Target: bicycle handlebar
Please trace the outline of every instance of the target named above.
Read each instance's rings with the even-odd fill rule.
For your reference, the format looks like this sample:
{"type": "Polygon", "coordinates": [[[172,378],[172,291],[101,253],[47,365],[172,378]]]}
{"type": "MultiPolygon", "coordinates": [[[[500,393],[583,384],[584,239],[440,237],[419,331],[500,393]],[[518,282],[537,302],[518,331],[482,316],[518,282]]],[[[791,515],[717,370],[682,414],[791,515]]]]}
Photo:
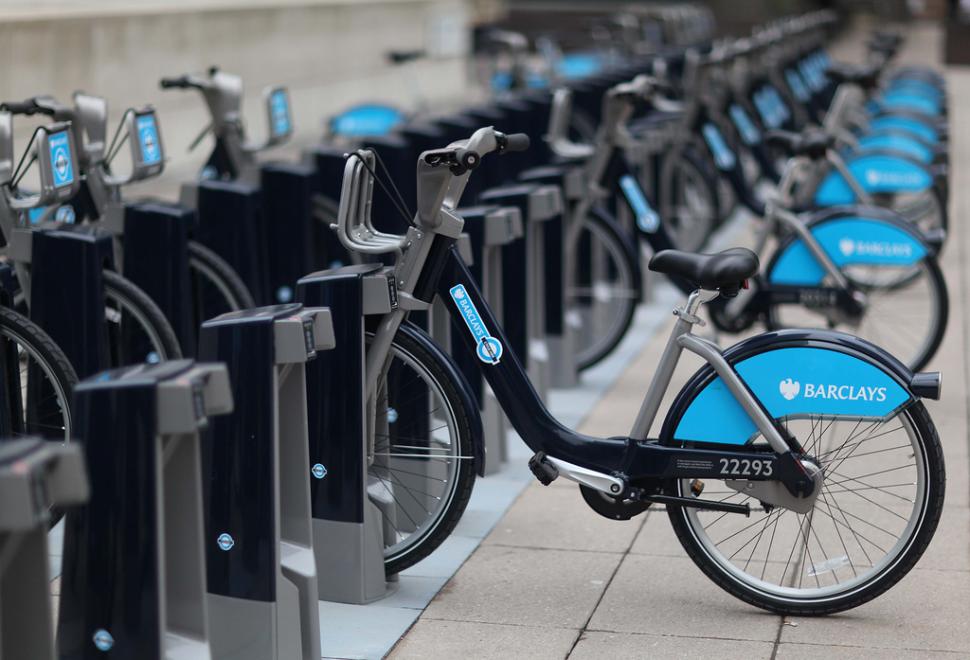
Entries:
{"type": "Polygon", "coordinates": [[[386,52],[385,55],[389,63],[396,65],[402,65],[406,63],[427,57],[427,54],[424,50],[414,50],[404,51],[392,50],[386,52]]]}
{"type": "Polygon", "coordinates": [[[530,146],[531,141],[528,135],[523,133],[511,134],[506,135],[496,132],[496,139],[499,153],[508,152],[525,152],[530,146]]]}
{"type": "Polygon", "coordinates": [[[199,88],[198,84],[191,81],[189,75],[186,74],[178,77],[165,77],[160,80],[160,85],[161,89],[192,89],[199,88]]]}
{"type": "Polygon", "coordinates": [[[0,105],[0,111],[5,111],[15,115],[35,115],[39,110],[33,102],[33,98],[22,102],[5,102],[0,105]]]}
{"type": "Polygon", "coordinates": [[[55,108],[48,105],[38,104],[37,97],[33,97],[21,102],[5,102],[0,105],[0,110],[9,112],[15,115],[22,115],[31,116],[37,114],[41,114],[53,117],[55,113],[55,108]]]}

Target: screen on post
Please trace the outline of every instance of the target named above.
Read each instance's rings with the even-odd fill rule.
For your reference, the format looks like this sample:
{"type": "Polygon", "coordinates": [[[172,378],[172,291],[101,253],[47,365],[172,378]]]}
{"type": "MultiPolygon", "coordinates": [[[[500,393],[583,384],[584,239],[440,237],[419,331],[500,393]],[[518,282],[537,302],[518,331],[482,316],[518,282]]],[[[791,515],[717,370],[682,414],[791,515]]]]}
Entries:
{"type": "Polygon", "coordinates": [[[141,164],[147,166],[159,164],[163,159],[163,155],[156,118],[153,112],[136,115],[135,124],[139,149],[141,164]]]}
{"type": "Polygon", "coordinates": [[[271,139],[277,139],[288,136],[292,129],[288,91],[284,88],[275,88],[270,91],[268,98],[270,133],[271,139]]]}
{"type": "Polygon", "coordinates": [[[70,135],[66,129],[48,135],[48,147],[54,188],[61,188],[72,185],[75,179],[73,156],[71,149],[70,135]]]}

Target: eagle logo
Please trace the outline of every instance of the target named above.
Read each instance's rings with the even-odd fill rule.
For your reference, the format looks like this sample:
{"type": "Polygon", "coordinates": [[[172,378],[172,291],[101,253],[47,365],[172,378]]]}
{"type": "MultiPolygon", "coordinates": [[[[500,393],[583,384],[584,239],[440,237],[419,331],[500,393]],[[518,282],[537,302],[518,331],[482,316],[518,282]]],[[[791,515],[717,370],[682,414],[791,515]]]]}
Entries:
{"type": "Polygon", "coordinates": [[[790,378],[781,381],[779,385],[779,390],[782,396],[787,400],[792,400],[800,393],[800,383],[790,378]]]}

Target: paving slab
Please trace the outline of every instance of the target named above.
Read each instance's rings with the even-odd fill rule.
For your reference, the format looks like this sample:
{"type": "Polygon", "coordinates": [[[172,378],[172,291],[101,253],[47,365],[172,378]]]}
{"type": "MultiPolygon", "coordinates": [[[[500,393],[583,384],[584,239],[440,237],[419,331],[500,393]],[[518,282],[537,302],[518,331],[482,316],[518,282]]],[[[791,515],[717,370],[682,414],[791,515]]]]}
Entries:
{"type": "Polygon", "coordinates": [[[645,521],[638,534],[630,550],[630,554],[641,554],[655,556],[665,556],[682,557],[686,556],[672,528],[666,511],[663,506],[651,506],[645,521]]]}
{"type": "Polygon", "coordinates": [[[970,571],[970,511],[965,507],[960,507],[953,505],[948,501],[945,505],[939,525],[932,541],[917,566],[922,569],[961,571],[965,572],[970,571]]]}
{"type": "Polygon", "coordinates": [[[569,551],[482,545],[429,605],[424,614],[424,618],[579,629],[586,623],[623,555],[600,552],[569,551]]]}
{"type": "Polygon", "coordinates": [[[844,660],[953,660],[967,657],[961,653],[942,651],[932,651],[924,649],[898,649],[840,646],[836,646],[825,644],[799,644],[783,643],[778,646],[774,660],[830,660],[835,657],[844,660]]]}
{"type": "Polygon", "coordinates": [[[780,618],[742,603],[712,584],[688,558],[668,557],[661,558],[631,554],[626,556],[589,623],[588,630],[729,639],[775,642],[780,618]]]}
{"type": "Polygon", "coordinates": [[[451,621],[422,618],[411,630],[390,656],[396,660],[414,659],[418,660],[435,659],[477,658],[484,660],[506,660],[510,658],[529,658],[535,660],[557,660],[568,655],[578,635],[579,630],[460,621],[451,621]]]}
{"type": "Polygon", "coordinates": [[[861,646],[886,649],[921,649],[958,652],[970,656],[970,635],[966,632],[970,618],[970,573],[961,571],[941,571],[916,568],[898,584],[875,600],[842,614],[816,618],[798,617],[789,619],[798,626],[783,625],[780,642],[817,643],[822,640],[829,644],[841,646],[861,646]]]}
{"type": "Polygon", "coordinates": [[[323,657],[353,660],[372,660],[384,657],[387,652],[384,636],[389,635],[403,636],[421,612],[413,609],[375,605],[349,605],[320,601],[319,615],[321,631],[326,631],[322,636],[322,647],[323,657]]]}
{"type": "Polygon", "coordinates": [[[625,521],[613,521],[599,515],[585,505],[577,485],[571,484],[570,488],[546,488],[538,484],[528,487],[486,540],[486,544],[527,547],[608,552],[620,553],[627,550],[643,523],[642,518],[625,521]]]}
{"type": "Polygon", "coordinates": [[[639,634],[626,634],[585,631],[568,657],[572,660],[594,660],[607,657],[613,660],[656,658],[694,660],[698,658],[713,657],[722,660],[768,660],[772,658],[773,644],[769,642],[762,642],[639,634]]]}

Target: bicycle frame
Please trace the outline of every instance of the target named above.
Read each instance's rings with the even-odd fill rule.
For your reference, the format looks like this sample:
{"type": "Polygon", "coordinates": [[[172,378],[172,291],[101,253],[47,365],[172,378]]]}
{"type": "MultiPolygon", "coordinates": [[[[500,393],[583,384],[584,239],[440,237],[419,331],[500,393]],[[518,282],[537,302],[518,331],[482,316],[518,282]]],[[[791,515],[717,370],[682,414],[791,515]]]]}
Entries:
{"type": "MultiPolygon", "coordinates": [[[[514,354],[503,355],[482,364],[484,374],[511,423],[530,449],[583,468],[606,474],[619,473],[627,476],[631,483],[688,476],[701,478],[716,476],[719,458],[736,458],[752,452],[727,451],[665,447],[649,440],[648,433],[654,423],[680,357],[684,350],[694,353],[710,364],[724,380],[733,394],[777,454],[788,454],[793,448],[792,441],[785,438],[757,400],[726,361],[715,344],[691,334],[699,305],[718,297],[716,292],[694,291],[684,308],[678,310],[678,318],[628,437],[603,439],[584,436],[562,426],[549,412],[532,386],[522,365],[514,354]],[[707,469],[698,469],[696,465],[707,465],[707,469]]],[[[449,303],[448,312],[467,323],[470,313],[500,346],[508,346],[504,334],[473,278],[455,248],[448,248],[436,293],[449,303]]],[[[478,354],[483,350],[471,332],[461,332],[467,347],[478,354]]]]}
{"type": "MultiPolygon", "coordinates": [[[[753,454],[764,463],[764,475],[754,476],[754,480],[781,480],[794,493],[805,474],[793,453],[802,449],[778,427],[714,344],[691,333],[699,306],[717,297],[717,291],[694,291],[684,307],[676,312],[679,317],[628,437],[600,438],[583,435],[565,427],[553,417],[539,397],[518,357],[509,351],[507,338],[457,249],[454,239],[437,233],[424,259],[410,265],[426,275],[422,279],[431,292],[440,296],[456,323],[469,331],[460,333],[466,345],[482,362],[483,373],[511,424],[534,453],[545,455],[562,476],[614,496],[625,495],[630,488],[675,478],[721,478],[721,460],[750,460],[753,454]],[[712,366],[770,444],[770,450],[754,447],[744,450],[697,449],[665,446],[647,437],[683,350],[695,353],[712,366]]],[[[394,335],[407,312],[398,309],[381,318],[367,356],[368,380],[374,382],[369,397],[376,393],[376,372],[385,361],[394,335]]]]}

